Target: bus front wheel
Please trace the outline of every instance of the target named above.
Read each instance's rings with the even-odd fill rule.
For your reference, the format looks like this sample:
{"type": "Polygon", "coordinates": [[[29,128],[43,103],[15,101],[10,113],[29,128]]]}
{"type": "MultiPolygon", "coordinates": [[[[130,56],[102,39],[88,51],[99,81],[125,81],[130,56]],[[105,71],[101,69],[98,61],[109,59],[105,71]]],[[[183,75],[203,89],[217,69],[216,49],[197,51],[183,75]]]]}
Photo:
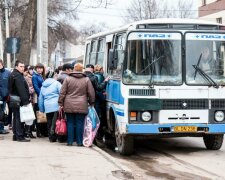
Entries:
{"type": "Polygon", "coordinates": [[[134,140],[132,136],[128,135],[124,135],[120,134],[118,125],[117,124],[116,122],[115,125],[115,135],[116,143],[118,150],[118,152],[122,155],[129,155],[133,154],[134,148],[134,140]]]}
{"type": "Polygon", "coordinates": [[[221,147],[223,143],[223,141],[224,135],[222,134],[207,134],[203,136],[204,143],[207,149],[212,150],[219,150],[221,147]]]}

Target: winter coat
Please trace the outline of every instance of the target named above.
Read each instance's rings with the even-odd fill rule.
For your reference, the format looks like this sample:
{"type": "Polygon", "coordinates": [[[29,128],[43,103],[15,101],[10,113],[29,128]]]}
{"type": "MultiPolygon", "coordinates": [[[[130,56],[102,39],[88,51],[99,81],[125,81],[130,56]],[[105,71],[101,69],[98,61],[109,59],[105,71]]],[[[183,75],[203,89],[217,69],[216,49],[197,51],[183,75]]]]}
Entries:
{"type": "Polygon", "coordinates": [[[3,67],[4,68],[0,70],[0,96],[1,98],[6,100],[7,97],[9,93],[8,87],[9,89],[9,83],[10,71],[7,70],[3,67]]]}
{"type": "Polygon", "coordinates": [[[105,78],[104,77],[102,73],[100,72],[95,72],[94,74],[97,78],[98,79],[98,83],[101,83],[99,84],[103,83],[105,78]]]}
{"type": "Polygon", "coordinates": [[[34,92],[34,89],[32,81],[32,76],[29,74],[28,74],[25,76],[24,77],[28,85],[30,94],[31,96],[34,92]]]}
{"type": "Polygon", "coordinates": [[[29,104],[30,95],[29,92],[29,88],[27,83],[22,73],[21,73],[16,69],[14,69],[10,76],[9,81],[9,92],[11,95],[15,95],[20,97],[21,101],[21,106],[29,104]]]}
{"type": "Polygon", "coordinates": [[[43,77],[35,71],[33,72],[32,81],[35,92],[37,95],[38,96],[39,96],[41,87],[42,87],[42,84],[44,81],[43,77]]]}
{"type": "Polygon", "coordinates": [[[88,71],[85,71],[84,73],[90,80],[95,90],[96,91],[100,91],[100,92],[106,88],[106,82],[99,83],[98,80],[98,78],[92,73],[88,71]]]}
{"type": "Polygon", "coordinates": [[[63,106],[64,111],[67,113],[80,113],[87,114],[88,112],[88,101],[90,105],[93,105],[95,100],[95,92],[90,80],[83,73],[79,72],[73,72],[65,79],[61,89],[60,96],[58,101],[60,106],[63,106]]]}
{"type": "Polygon", "coordinates": [[[67,76],[68,78],[68,74],[65,72],[61,72],[58,77],[57,79],[62,85],[63,83],[66,78],[67,76]]]}
{"type": "Polygon", "coordinates": [[[39,110],[46,113],[55,112],[59,110],[58,100],[59,98],[60,90],[62,85],[56,80],[52,78],[49,78],[45,80],[42,85],[38,100],[39,110]]]}

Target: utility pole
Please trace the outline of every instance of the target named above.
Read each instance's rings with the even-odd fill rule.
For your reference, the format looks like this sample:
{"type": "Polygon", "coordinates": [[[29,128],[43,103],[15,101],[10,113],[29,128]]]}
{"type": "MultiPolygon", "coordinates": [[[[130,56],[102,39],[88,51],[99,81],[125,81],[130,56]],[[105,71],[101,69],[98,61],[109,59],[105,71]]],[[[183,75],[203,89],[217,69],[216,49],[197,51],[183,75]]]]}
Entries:
{"type": "Polygon", "coordinates": [[[48,66],[48,33],[47,16],[47,4],[48,4],[47,0],[37,0],[37,61],[44,64],[44,65],[48,66]]]}
{"type": "MultiPolygon", "coordinates": [[[[9,36],[9,22],[8,15],[9,17],[8,8],[7,0],[4,0],[5,10],[5,21],[6,35],[6,40],[9,36]]],[[[7,55],[7,67],[10,68],[11,68],[11,61],[10,54],[9,53],[5,54],[7,55]]]]}

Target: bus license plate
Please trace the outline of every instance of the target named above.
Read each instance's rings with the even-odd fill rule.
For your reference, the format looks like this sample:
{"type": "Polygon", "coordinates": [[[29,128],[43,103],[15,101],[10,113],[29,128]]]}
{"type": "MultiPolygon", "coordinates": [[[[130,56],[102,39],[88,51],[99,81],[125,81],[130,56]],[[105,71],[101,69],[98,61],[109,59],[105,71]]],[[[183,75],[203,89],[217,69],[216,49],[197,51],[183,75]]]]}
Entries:
{"type": "Polygon", "coordinates": [[[174,128],[174,132],[197,132],[197,127],[195,126],[175,126],[174,128]]]}

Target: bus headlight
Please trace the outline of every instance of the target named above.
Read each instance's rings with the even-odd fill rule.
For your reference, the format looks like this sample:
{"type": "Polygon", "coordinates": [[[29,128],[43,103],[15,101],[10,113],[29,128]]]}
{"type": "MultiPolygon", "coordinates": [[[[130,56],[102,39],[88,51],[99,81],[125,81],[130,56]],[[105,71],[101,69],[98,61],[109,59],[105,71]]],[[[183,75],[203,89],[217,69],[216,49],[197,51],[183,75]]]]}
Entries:
{"type": "Polygon", "coordinates": [[[215,120],[218,122],[220,122],[224,120],[224,112],[222,111],[216,111],[215,116],[215,120]]]}
{"type": "Polygon", "coordinates": [[[141,116],[143,121],[145,121],[146,122],[151,120],[151,113],[149,112],[143,112],[141,116]]]}

